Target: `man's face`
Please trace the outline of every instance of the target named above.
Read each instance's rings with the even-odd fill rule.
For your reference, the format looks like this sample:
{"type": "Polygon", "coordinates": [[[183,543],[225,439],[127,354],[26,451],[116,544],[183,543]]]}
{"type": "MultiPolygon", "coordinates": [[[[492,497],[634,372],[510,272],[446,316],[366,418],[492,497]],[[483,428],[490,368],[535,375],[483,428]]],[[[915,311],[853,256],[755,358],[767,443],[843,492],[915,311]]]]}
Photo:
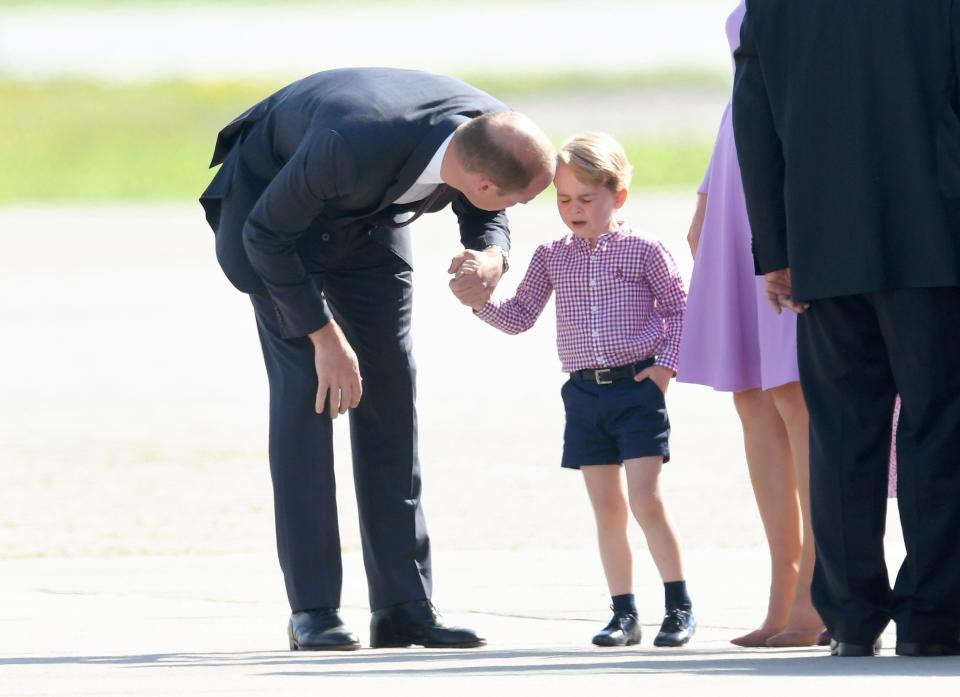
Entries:
{"type": "Polygon", "coordinates": [[[468,200],[479,209],[490,211],[497,211],[508,208],[518,204],[525,204],[532,200],[551,183],[552,178],[549,173],[544,173],[534,178],[526,189],[521,191],[507,192],[500,190],[493,181],[481,175],[474,186],[464,193],[468,200]]]}

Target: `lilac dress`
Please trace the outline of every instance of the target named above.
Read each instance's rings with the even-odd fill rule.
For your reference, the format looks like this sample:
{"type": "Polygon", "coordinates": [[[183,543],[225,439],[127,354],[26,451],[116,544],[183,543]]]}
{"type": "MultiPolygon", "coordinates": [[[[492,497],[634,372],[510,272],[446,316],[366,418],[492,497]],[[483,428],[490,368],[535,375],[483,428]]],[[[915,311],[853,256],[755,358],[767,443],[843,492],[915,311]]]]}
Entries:
{"type": "MultiPolygon", "coordinates": [[[[707,195],[707,207],[691,280],[679,355],[678,381],[709,386],[721,391],[739,392],[759,388],[766,390],[799,380],[796,341],[797,316],[787,310],[777,316],[766,302],[762,277],[756,277],[751,250],[751,236],[733,131],[731,108],[729,103],[724,113],[710,164],[699,191],[707,195]]],[[[900,409],[898,398],[892,419],[892,439],[889,460],[888,496],[896,497],[896,432],[900,409]]],[[[726,30],[732,53],[739,47],[739,32],[746,6],[742,0],[726,21],[726,30]]]]}
{"type": "MultiPolygon", "coordinates": [[[[755,276],[751,245],[751,236],[734,137],[730,104],[723,115],[711,162],[699,192],[707,194],[707,207],[690,286],[684,329],[680,350],[678,381],[705,385],[721,391],[739,392],[758,388],[769,389],[799,380],[796,343],[796,316],[789,311],[776,315],[766,302],[762,279],[755,276]]],[[[727,20],[726,29],[732,53],[739,47],[739,31],[746,9],[742,1],[727,20]]]]}

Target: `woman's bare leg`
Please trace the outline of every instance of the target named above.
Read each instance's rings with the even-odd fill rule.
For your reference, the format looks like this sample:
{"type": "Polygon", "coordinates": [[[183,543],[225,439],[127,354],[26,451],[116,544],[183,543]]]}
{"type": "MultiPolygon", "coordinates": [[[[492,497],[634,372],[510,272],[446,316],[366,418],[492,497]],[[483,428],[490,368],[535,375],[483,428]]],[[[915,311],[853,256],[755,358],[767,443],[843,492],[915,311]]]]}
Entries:
{"type": "Polygon", "coordinates": [[[805,646],[815,644],[819,634],[824,628],[822,620],[813,606],[811,596],[811,584],[815,560],[815,549],[810,510],[809,467],[809,430],[807,409],[799,383],[794,382],[770,390],[776,406],[786,428],[796,474],[796,481],[802,519],[802,544],[796,591],[783,632],[767,641],[769,646],[805,646]]]}
{"type": "Polygon", "coordinates": [[[743,427],[745,452],[751,482],[770,551],[771,561],[771,581],[767,615],[759,628],[745,635],[731,640],[735,644],[743,646],[766,646],[766,640],[783,630],[787,624],[796,591],[802,542],[800,503],[798,498],[796,476],[793,464],[788,435],[771,395],[760,390],[751,390],[734,394],[734,402],[743,427]]]}

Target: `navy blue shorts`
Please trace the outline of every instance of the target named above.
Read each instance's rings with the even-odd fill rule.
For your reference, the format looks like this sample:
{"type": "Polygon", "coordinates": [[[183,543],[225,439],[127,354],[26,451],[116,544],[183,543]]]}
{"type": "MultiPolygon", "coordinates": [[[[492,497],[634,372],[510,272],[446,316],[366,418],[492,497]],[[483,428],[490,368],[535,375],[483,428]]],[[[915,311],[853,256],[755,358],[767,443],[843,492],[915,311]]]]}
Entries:
{"type": "Polygon", "coordinates": [[[637,382],[630,378],[602,385],[572,375],[561,390],[566,415],[562,467],[575,469],[591,465],[616,464],[633,458],[662,456],[665,463],[669,460],[669,441],[670,426],[663,392],[652,379],[637,382]]]}

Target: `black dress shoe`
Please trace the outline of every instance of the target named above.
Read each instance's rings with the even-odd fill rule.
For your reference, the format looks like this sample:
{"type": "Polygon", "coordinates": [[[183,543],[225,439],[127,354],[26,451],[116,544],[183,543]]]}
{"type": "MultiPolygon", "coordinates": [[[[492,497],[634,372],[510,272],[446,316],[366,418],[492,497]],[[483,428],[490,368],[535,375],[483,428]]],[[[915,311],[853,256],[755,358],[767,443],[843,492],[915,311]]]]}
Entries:
{"type": "Polygon", "coordinates": [[[872,644],[868,643],[859,643],[831,640],[830,647],[831,655],[839,657],[866,657],[877,656],[882,647],[882,643],[879,636],[872,644]]]}
{"type": "Polygon", "coordinates": [[[346,628],[336,609],[323,608],[296,612],[291,615],[288,625],[288,633],[290,650],[356,650],[361,647],[357,636],[346,628]]]}
{"type": "Polygon", "coordinates": [[[409,602],[377,610],[372,613],[370,628],[370,643],[372,648],[402,648],[412,645],[418,645],[428,648],[475,648],[486,644],[485,639],[481,638],[472,630],[460,627],[448,627],[442,624],[439,614],[429,600],[409,602]]]}
{"type": "Polygon", "coordinates": [[[925,657],[948,656],[955,656],[960,655],[960,642],[948,642],[944,643],[936,642],[910,642],[897,640],[895,653],[900,656],[925,657]]]}
{"type": "Polygon", "coordinates": [[[679,608],[674,608],[667,611],[659,632],[653,642],[656,647],[678,647],[686,645],[692,638],[696,629],[696,620],[691,610],[679,608]]]}
{"type": "Polygon", "coordinates": [[[641,627],[637,615],[633,613],[615,613],[606,627],[592,638],[592,643],[597,646],[606,647],[619,647],[639,644],[641,640],[641,627]]]}

